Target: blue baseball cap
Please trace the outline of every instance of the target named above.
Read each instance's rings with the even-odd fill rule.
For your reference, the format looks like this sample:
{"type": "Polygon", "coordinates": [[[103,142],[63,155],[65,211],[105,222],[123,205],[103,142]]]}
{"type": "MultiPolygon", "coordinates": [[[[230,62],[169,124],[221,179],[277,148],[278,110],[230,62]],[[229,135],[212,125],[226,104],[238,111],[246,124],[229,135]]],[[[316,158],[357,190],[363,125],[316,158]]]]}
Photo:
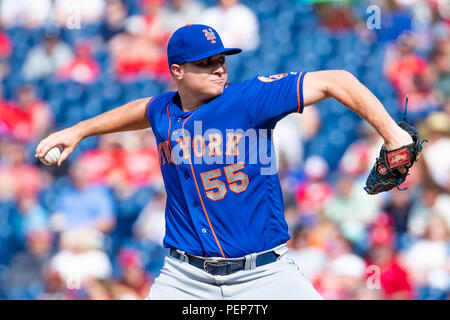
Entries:
{"type": "Polygon", "coordinates": [[[241,52],[242,50],[238,48],[225,48],[216,30],[208,26],[200,24],[190,24],[182,27],[176,30],[171,37],[168,43],[167,52],[169,67],[173,64],[181,64],[185,62],[189,62],[198,61],[218,54],[233,55],[241,52]]]}

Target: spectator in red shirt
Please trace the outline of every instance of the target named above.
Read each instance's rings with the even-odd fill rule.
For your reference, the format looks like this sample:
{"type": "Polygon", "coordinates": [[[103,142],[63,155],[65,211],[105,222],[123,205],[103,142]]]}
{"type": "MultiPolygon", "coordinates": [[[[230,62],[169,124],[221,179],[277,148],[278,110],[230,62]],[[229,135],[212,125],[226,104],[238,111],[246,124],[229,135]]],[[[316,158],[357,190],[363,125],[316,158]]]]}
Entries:
{"type": "Polygon", "coordinates": [[[377,220],[372,224],[369,236],[370,248],[368,256],[368,266],[374,266],[378,268],[380,274],[373,274],[367,273],[368,280],[375,280],[381,287],[384,299],[399,299],[403,300],[413,298],[413,287],[407,271],[400,262],[395,249],[395,235],[393,227],[394,221],[389,215],[383,213],[378,216],[377,220]],[[379,276],[378,280],[372,278],[379,276]]]}
{"type": "Polygon", "coordinates": [[[72,80],[81,83],[92,83],[98,80],[100,75],[101,71],[100,67],[98,63],[92,56],[91,43],[84,41],[76,44],[74,51],[75,51],[75,55],[74,59],[70,61],[66,64],[59,68],[56,73],[57,77],[62,80],[72,80]]]}
{"type": "Polygon", "coordinates": [[[46,102],[38,98],[36,92],[36,88],[32,85],[24,85],[18,89],[17,98],[17,104],[21,111],[25,113],[28,118],[30,122],[32,139],[38,139],[43,136],[44,136],[48,129],[52,127],[54,123],[54,116],[50,107],[46,102]]]}
{"type": "Polygon", "coordinates": [[[15,139],[24,142],[29,142],[41,138],[54,123],[54,118],[51,110],[47,103],[37,98],[34,86],[30,85],[24,85],[17,90],[17,101],[12,101],[0,100],[0,113],[2,117],[0,121],[0,134],[2,132],[7,135],[11,136],[15,139]]]}
{"type": "Polygon", "coordinates": [[[398,38],[394,46],[387,51],[385,62],[385,72],[387,77],[397,92],[398,105],[403,107],[407,92],[409,97],[408,106],[408,111],[421,111],[435,104],[432,98],[432,82],[430,70],[428,62],[422,57],[415,53],[416,43],[415,35],[408,31],[404,31],[398,38]]]}
{"type": "Polygon", "coordinates": [[[89,183],[95,183],[106,184],[112,186],[114,185],[116,180],[123,181],[123,174],[121,171],[123,149],[120,142],[120,134],[110,134],[108,135],[104,135],[99,138],[98,148],[84,151],[80,156],[78,161],[82,163],[86,173],[89,183]]]}
{"type": "Polygon", "coordinates": [[[150,289],[152,282],[152,278],[149,273],[145,270],[144,265],[142,254],[137,250],[133,248],[123,248],[119,253],[117,257],[118,262],[121,269],[122,274],[120,279],[118,283],[129,288],[134,292],[138,299],[142,300],[146,298],[150,289]]]}
{"type": "Polygon", "coordinates": [[[2,30],[1,25],[0,26],[0,58],[6,58],[10,56],[13,50],[12,43],[10,38],[7,33],[2,30]]]}
{"type": "Polygon", "coordinates": [[[307,181],[300,184],[296,191],[296,196],[301,214],[302,223],[309,225],[316,222],[318,212],[322,210],[326,202],[331,199],[333,192],[332,188],[325,180],[326,177],[329,171],[328,165],[324,159],[318,156],[310,156],[305,162],[304,169],[307,177],[307,181]]]}
{"type": "Polygon", "coordinates": [[[25,160],[27,158],[26,149],[21,143],[14,141],[10,141],[2,144],[0,170],[0,199],[9,197],[18,198],[19,194],[37,194],[48,182],[48,181],[36,166],[26,163],[25,160]]]}
{"type": "Polygon", "coordinates": [[[141,8],[142,12],[143,23],[141,31],[148,37],[155,42],[161,46],[165,47],[170,37],[170,35],[167,30],[165,30],[159,17],[159,14],[164,6],[164,0],[141,0],[137,2],[141,8]]]}
{"type": "Polygon", "coordinates": [[[123,154],[122,168],[125,175],[126,183],[133,188],[138,188],[162,179],[159,167],[158,153],[153,134],[150,130],[143,130],[141,131],[123,133],[124,142],[123,146],[126,150],[123,154]]]}
{"type": "Polygon", "coordinates": [[[122,80],[132,80],[140,76],[158,78],[165,81],[171,78],[167,63],[166,46],[170,35],[162,27],[157,15],[162,6],[162,0],[144,0],[139,3],[143,14],[139,15],[131,16],[128,20],[125,27],[126,31],[115,36],[109,41],[110,52],[111,52],[117,77],[122,80]]]}
{"type": "Polygon", "coordinates": [[[133,80],[141,76],[165,79],[169,79],[167,64],[167,58],[162,48],[156,45],[149,39],[144,36],[128,31],[128,32],[118,34],[110,40],[110,50],[113,58],[116,75],[120,80],[133,80]]]}
{"type": "Polygon", "coordinates": [[[374,246],[370,251],[369,265],[374,265],[380,267],[380,283],[384,298],[390,300],[397,299],[404,300],[413,298],[411,282],[405,269],[399,262],[396,254],[391,246],[387,244],[380,244],[374,246]]]}
{"type": "Polygon", "coordinates": [[[158,155],[152,132],[148,130],[106,135],[100,137],[98,149],[86,150],[81,154],[79,160],[84,165],[89,183],[98,183],[105,184],[114,189],[115,193],[121,198],[126,197],[134,193],[136,189],[153,183],[162,180],[159,165],[158,155]]]}
{"type": "Polygon", "coordinates": [[[0,136],[4,136],[13,138],[15,140],[24,141],[22,142],[28,141],[31,137],[31,129],[30,120],[28,116],[18,108],[16,104],[3,98],[3,87],[0,85],[0,136]]]}

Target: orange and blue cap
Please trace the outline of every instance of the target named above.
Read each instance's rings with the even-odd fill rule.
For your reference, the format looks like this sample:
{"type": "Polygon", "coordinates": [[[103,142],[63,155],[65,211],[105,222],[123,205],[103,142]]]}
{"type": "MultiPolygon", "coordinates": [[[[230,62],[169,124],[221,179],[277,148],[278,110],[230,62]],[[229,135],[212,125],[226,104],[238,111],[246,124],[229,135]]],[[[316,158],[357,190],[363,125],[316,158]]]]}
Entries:
{"type": "Polygon", "coordinates": [[[219,54],[231,55],[240,53],[242,50],[238,48],[225,48],[219,35],[215,29],[206,25],[198,24],[190,24],[182,27],[176,30],[171,37],[168,43],[167,52],[169,67],[173,64],[181,64],[185,62],[189,62],[198,61],[219,54]]]}

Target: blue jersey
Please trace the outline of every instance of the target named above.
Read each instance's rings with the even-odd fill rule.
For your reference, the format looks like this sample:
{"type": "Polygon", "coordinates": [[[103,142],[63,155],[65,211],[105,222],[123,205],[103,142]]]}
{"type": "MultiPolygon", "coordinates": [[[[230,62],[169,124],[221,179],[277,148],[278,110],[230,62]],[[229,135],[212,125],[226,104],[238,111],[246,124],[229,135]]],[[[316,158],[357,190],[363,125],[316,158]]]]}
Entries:
{"type": "Polygon", "coordinates": [[[159,158],[167,196],[165,216],[166,230],[163,243],[166,248],[176,248],[195,255],[233,258],[270,249],[286,242],[289,238],[285,218],[281,186],[275,164],[275,154],[272,142],[272,131],[279,120],[290,113],[303,111],[303,73],[292,72],[265,77],[261,76],[239,83],[227,83],[222,94],[193,111],[183,112],[178,92],[168,92],[151,99],[147,106],[147,115],[158,145],[159,158]]]}

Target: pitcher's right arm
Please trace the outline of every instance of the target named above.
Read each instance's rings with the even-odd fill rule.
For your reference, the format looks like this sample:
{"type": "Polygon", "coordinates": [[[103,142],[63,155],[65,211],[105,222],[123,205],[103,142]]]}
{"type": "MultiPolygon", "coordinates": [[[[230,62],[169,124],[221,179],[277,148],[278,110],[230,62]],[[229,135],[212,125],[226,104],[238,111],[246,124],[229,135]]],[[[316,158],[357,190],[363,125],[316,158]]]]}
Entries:
{"type": "Polygon", "coordinates": [[[149,104],[153,98],[142,98],[130,102],[94,117],[80,122],[70,127],[60,131],[54,132],[40,142],[37,147],[35,153],[36,158],[44,157],[46,153],[54,147],[59,146],[63,149],[57,164],[60,166],[63,161],[75,150],[81,140],[88,137],[117,132],[145,129],[150,127],[146,112],[149,104]]]}

